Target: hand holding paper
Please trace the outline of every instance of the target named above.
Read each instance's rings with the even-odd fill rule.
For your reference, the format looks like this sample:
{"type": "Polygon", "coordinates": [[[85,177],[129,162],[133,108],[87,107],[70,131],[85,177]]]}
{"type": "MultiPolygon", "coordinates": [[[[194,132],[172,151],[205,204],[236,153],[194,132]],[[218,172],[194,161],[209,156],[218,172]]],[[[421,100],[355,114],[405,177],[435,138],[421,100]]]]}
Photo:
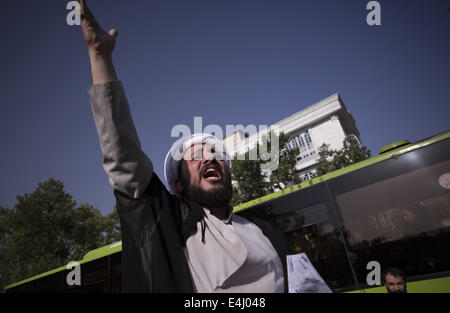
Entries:
{"type": "Polygon", "coordinates": [[[305,253],[298,253],[300,254],[290,255],[287,256],[288,273],[288,281],[289,293],[332,293],[331,289],[327,285],[316,270],[310,261],[305,253]]]}

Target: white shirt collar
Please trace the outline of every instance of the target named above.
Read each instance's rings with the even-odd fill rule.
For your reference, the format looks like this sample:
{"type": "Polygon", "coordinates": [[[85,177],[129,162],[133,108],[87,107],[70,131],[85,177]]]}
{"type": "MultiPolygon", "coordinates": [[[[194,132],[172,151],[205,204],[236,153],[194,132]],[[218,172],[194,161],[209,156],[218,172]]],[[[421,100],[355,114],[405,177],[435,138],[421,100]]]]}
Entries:
{"type": "MultiPolygon", "coordinates": [[[[233,210],[231,207],[230,212],[228,217],[224,219],[219,219],[226,224],[232,224],[232,219],[234,212],[233,214],[233,210]]],[[[206,211],[211,214],[210,210],[207,208],[202,208],[206,211]]]]}

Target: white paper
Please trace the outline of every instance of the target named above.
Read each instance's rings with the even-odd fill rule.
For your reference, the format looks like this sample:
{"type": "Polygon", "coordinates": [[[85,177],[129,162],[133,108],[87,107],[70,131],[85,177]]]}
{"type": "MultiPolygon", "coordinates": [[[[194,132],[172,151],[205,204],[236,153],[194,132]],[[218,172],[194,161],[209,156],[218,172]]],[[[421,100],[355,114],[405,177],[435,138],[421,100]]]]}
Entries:
{"type": "Polygon", "coordinates": [[[305,253],[301,253],[293,255],[287,255],[288,281],[289,293],[330,293],[332,292],[325,282],[321,277],[312,264],[305,253]]]}

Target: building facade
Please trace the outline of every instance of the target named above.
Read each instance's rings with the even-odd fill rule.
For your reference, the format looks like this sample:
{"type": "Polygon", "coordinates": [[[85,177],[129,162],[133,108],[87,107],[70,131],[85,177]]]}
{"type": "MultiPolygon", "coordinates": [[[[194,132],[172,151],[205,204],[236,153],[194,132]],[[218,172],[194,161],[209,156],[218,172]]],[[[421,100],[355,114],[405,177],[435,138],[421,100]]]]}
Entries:
{"type": "Polygon", "coordinates": [[[289,135],[290,139],[286,148],[290,150],[294,149],[298,149],[297,163],[297,167],[301,172],[301,178],[303,182],[312,179],[315,175],[315,171],[319,158],[319,149],[322,144],[329,144],[331,149],[341,149],[345,138],[350,135],[355,136],[360,143],[360,135],[354,119],[346,107],[339,94],[336,93],[272,125],[265,130],[249,135],[244,130],[239,130],[224,138],[223,141],[230,155],[242,154],[249,148],[255,147],[257,143],[268,130],[275,129],[289,135]]]}

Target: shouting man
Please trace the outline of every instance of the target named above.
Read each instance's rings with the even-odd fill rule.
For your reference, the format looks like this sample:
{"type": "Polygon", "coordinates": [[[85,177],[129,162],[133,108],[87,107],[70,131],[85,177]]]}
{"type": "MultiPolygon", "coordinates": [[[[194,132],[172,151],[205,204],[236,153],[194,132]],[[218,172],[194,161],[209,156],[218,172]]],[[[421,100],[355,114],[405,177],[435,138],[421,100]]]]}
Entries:
{"type": "Polygon", "coordinates": [[[257,219],[250,221],[233,214],[230,202],[232,193],[231,176],[231,162],[220,140],[209,134],[196,134],[178,141],[167,154],[164,171],[169,191],[153,171],[152,163],[142,150],[132,119],[122,83],[118,80],[112,61],[112,55],[118,34],[117,30],[103,31],[88,8],[85,0],[79,0],[81,9],[81,26],[90,59],[93,85],[88,89],[103,156],[103,166],[114,189],[122,232],[122,291],[130,292],[287,292],[286,256],[290,251],[289,245],[282,235],[267,224],[257,219]]]}

